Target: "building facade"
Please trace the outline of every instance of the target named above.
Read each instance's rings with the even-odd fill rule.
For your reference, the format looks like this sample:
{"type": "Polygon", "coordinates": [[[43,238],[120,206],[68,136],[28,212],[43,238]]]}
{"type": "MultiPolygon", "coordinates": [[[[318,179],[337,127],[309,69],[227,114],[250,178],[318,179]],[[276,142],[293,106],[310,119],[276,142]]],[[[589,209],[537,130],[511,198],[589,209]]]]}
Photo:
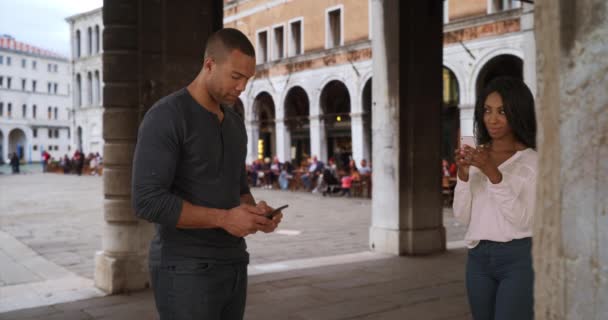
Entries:
{"type": "Polygon", "coordinates": [[[22,162],[36,162],[41,160],[42,152],[47,151],[53,158],[58,159],[72,150],[70,144],[72,133],[70,125],[72,119],[71,108],[71,67],[68,59],[52,52],[18,41],[9,35],[2,35],[0,39],[0,162],[6,162],[10,154],[17,153],[22,162]]]}
{"type": "MultiPolygon", "coordinates": [[[[372,160],[372,107],[371,84],[373,78],[371,40],[372,19],[370,15],[372,0],[337,0],[293,1],[234,0],[224,2],[224,26],[239,29],[247,35],[256,48],[257,72],[234,107],[243,114],[249,137],[248,161],[277,155],[281,161],[294,160],[299,163],[304,157],[317,156],[325,162],[332,156],[340,167],[352,158],[358,163],[362,159],[372,160]]],[[[450,158],[460,135],[473,135],[473,106],[478,89],[498,75],[511,75],[524,79],[534,90],[535,84],[535,66],[532,7],[513,0],[446,0],[444,4],[444,77],[442,142],[442,157],[450,158]]]]}
{"type": "Polygon", "coordinates": [[[70,25],[70,29],[72,49],[72,80],[74,91],[73,95],[74,115],[74,137],[72,141],[75,147],[87,154],[96,152],[103,156],[103,148],[104,142],[102,133],[103,125],[103,99],[102,94],[103,90],[102,65],[102,38],[103,30],[102,7],[94,10],[69,17],[65,19],[70,25]]]}

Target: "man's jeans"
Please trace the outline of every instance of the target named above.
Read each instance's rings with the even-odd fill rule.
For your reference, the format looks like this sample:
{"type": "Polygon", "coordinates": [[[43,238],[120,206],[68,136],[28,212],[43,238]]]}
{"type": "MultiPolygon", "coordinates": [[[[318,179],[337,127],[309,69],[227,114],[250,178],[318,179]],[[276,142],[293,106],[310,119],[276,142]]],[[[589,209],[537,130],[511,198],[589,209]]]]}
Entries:
{"type": "Polygon", "coordinates": [[[166,262],[159,266],[150,267],[151,280],[158,312],[161,320],[243,320],[246,298],[247,286],[247,264],[243,263],[237,264],[219,264],[202,262],[195,259],[189,259],[176,262],[166,262]]]}
{"type": "Polygon", "coordinates": [[[504,243],[483,240],[474,248],[469,250],[466,271],[466,283],[470,307],[475,320],[533,320],[533,287],[534,277],[531,254],[532,238],[523,238],[504,243]]]}

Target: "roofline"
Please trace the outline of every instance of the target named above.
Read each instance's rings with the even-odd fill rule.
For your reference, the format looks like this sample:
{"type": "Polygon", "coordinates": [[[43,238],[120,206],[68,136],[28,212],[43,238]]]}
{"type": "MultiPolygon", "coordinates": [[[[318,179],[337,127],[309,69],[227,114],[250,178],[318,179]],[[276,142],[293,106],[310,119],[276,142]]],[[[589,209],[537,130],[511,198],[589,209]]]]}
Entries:
{"type": "Polygon", "coordinates": [[[71,23],[72,23],[76,20],[82,17],[92,15],[98,13],[98,11],[102,11],[103,7],[98,7],[100,8],[95,9],[85,12],[70,16],[65,18],[65,21],[71,23]]]}

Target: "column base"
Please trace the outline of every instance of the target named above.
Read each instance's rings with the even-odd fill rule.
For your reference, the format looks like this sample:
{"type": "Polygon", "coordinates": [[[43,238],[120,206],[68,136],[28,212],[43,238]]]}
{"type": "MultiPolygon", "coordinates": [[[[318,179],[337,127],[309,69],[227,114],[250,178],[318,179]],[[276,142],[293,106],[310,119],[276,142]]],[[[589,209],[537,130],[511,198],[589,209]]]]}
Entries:
{"type": "Polygon", "coordinates": [[[431,229],[417,230],[398,230],[381,228],[372,226],[370,229],[370,249],[373,251],[397,255],[424,255],[443,252],[446,250],[446,240],[445,229],[443,226],[431,229]]]}
{"type": "Polygon", "coordinates": [[[109,294],[113,294],[133,290],[141,290],[149,287],[149,275],[147,263],[147,256],[140,255],[113,256],[104,251],[97,251],[95,257],[95,272],[94,276],[95,286],[109,294]]]}

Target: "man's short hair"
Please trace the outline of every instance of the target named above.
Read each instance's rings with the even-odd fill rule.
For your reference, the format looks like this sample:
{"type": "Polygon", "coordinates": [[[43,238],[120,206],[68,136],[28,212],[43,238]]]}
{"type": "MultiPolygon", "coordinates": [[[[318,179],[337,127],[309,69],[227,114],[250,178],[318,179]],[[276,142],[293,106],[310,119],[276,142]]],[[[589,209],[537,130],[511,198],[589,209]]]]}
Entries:
{"type": "Polygon", "coordinates": [[[233,28],[225,28],[217,31],[210,36],[207,41],[205,53],[205,58],[212,57],[217,61],[220,62],[229,54],[234,50],[238,50],[248,56],[255,58],[255,49],[245,34],[238,30],[233,28]]]}

